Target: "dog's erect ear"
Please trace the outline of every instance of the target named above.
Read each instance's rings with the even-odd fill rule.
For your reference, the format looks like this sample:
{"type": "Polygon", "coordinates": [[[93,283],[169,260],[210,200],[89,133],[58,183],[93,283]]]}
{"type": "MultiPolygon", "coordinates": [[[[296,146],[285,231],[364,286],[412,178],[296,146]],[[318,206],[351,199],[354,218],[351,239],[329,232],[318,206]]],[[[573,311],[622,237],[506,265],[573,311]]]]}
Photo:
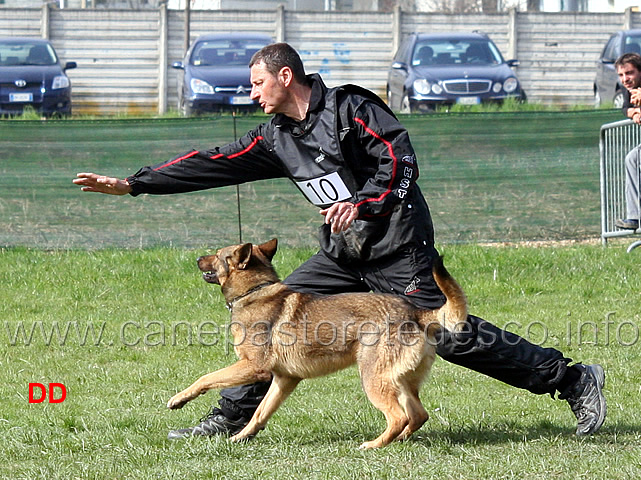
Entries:
{"type": "Polygon", "coordinates": [[[246,244],[239,246],[234,252],[232,257],[237,268],[242,270],[246,268],[251,258],[252,252],[252,243],[246,243],[246,244]]]}
{"type": "Polygon", "coordinates": [[[278,241],[277,238],[273,238],[273,239],[258,246],[259,250],[271,261],[276,253],[278,241]]]}

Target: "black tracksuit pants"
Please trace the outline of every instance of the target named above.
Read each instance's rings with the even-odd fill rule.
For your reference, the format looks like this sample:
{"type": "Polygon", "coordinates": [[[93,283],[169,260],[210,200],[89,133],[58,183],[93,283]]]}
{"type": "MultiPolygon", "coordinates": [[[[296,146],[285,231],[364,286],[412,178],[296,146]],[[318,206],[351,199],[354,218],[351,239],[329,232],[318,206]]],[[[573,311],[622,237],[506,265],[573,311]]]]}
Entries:
{"type": "MultiPolygon", "coordinates": [[[[513,386],[525,389],[536,394],[549,393],[553,396],[571,361],[556,349],[535,345],[516,335],[501,329],[478,317],[469,315],[466,327],[460,333],[442,332],[437,340],[437,354],[445,360],[479,372],[513,386]]],[[[313,256],[283,281],[294,290],[309,293],[332,294],[348,292],[365,292],[370,291],[403,295],[419,308],[434,309],[440,307],[445,300],[432,275],[432,260],[436,254],[435,250],[427,248],[421,249],[407,249],[393,259],[359,267],[343,267],[334,262],[321,251],[313,256]]],[[[270,381],[221,390],[220,408],[227,417],[236,419],[240,417],[250,418],[269,388],[270,381]]]]}

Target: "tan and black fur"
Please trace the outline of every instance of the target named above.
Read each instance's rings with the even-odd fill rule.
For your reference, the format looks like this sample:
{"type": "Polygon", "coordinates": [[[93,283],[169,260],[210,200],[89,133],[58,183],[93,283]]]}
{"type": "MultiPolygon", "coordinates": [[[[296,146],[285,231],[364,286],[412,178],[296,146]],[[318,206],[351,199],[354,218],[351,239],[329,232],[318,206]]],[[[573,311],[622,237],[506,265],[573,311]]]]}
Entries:
{"type": "Polygon", "coordinates": [[[231,313],[231,329],[238,361],[232,365],[203,376],[192,385],[168,400],[168,408],[176,409],[212,389],[219,389],[273,379],[268,392],[246,427],[230,439],[237,441],[253,436],[263,428],[268,420],[302,379],[326,375],[357,363],[363,387],[371,403],[384,413],[388,428],[377,438],[362,444],[360,448],[375,448],[384,446],[395,440],[405,440],[429,418],[418,397],[420,385],[430,369],[435,356],[434,334],[439,328],[457,329],[466,321],[467,309],[464,293],[445,268],[440,258],[434,262],[434,275],[436,282],[447,298],[446,304],[435,311],[419,310],[400,296],[369,293],[348,293],[336,295],[314,295],[294,292],[279,281],[271,262],[277,247],[277,239],[259,245],[245,244],[222,248],[216,254],[198,258],[198,265],[206,282],[220,284],[231,313]]]}

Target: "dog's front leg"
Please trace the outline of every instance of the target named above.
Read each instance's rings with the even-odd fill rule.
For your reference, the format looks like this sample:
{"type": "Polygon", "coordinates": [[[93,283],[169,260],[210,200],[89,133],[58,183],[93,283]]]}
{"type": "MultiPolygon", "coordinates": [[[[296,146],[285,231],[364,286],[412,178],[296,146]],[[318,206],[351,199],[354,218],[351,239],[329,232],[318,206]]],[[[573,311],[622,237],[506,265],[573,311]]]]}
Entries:
{"type": "Polygon", "coordinates": [[[262,430],[271,416],[294,390],[301,379],[288,377],[274,376],[268,392],[259,405],[247,426],[237,434],[229,439],[235,442],[252,437],[262,430]]]}
{"type": "Polygon", "coordinates": [[[175,395],[168,402],[167,407],[171,409],[177,409],[182,407],[188,402],[212,389],[219,389],[248,384],[263,381],[268,381],[271,377],[271,373],[259,368],[253,363],[246,359],[242,359],[232,365],[211,373],[204,375],[186,389],[175,395]]]}

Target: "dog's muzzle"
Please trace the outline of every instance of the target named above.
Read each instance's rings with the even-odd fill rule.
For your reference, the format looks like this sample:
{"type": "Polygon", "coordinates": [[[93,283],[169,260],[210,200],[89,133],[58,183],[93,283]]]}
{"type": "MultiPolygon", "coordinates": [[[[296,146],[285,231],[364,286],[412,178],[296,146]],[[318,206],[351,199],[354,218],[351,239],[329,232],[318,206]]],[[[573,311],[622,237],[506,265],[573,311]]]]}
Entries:
{"type": "Polygon", "coordinates": [[[215,284],[219,284],[219,280],[217,274],[214,272],[204,272],[202,276],[205,281],[209,283],[215,284]]]}
{"type": "Polygon", "coordinates": [[[203,278],[206,282],[216,284],[220,284],[216,271],[210,270],[211,264],[206,261],[206,257],[200,257],[197,259],[197,263],[200,270],[203,271],[203,278]]]}

